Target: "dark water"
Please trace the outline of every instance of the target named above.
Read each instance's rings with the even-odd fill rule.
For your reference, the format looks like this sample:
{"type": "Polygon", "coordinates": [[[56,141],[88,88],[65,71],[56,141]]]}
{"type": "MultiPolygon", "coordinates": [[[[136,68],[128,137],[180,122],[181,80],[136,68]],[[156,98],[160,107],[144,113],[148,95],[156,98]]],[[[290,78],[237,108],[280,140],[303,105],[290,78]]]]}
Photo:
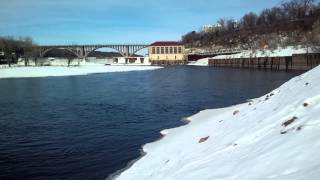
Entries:
{"type": "Polygon", "coordinates": [[[189,116],[203,109],[223,107],[243,102],[247,99],[261,96],[301,72],[275,72],[254,70],[224,69],[219,69],[203,67],[184,67],[180,66],[151,71],[99,74],[85,76],[24,79],[4,79],[0,81],[0,179],[48,180],[55,179],[103,179],[118,170],[126,167],[126,164],[140,155],[140,147],[144,144],[156,140],[159,136],[159,131],[163,129],[182,125],[181,118],[189,116]]]}

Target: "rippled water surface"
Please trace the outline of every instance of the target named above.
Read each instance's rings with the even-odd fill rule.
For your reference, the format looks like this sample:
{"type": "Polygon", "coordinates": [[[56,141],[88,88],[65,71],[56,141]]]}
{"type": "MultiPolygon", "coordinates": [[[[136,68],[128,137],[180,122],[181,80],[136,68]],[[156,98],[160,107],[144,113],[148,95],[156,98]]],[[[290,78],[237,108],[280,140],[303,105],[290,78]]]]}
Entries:
{"type": "Polygon", "coordinates": [[[103,179],[118,170],[126,167],[127,163],[140,156],[140,149],[143,144],[159,139],[159,130],[182,125],[181,118],[189,116],[203,109],[223,107],[243,102],[247,99],[260,96],[275,88],[300,72],[277,72],[253,70],[178,66],[152,71],[130,72],[88,75],[88,76],[12,79],[0,79],[0,179],[48,180],[59,179],[103,179]]]}

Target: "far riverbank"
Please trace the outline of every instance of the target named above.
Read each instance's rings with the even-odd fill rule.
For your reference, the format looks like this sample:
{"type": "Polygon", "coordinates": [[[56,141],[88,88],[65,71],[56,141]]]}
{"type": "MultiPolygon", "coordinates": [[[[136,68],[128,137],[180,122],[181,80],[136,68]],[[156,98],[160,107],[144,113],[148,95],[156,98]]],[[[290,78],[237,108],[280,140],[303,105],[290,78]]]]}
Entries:
{"type": "Polygon", "coordinates": [[[59,66],[50,66],[28,67],[18,67],[14,66],[9,68],[4,68],[0,69],[0,79],[3,78],[20,78],[41,77],[64,76],[71,76],[84,75],[100,73],[121,72],[131,71],[135,71],[154,70],[162,68],[158,66],[126,66],[122,65],[112,66],[99,65],[95,64],[96,65],[84,65],[67,67],[59,66]]]}

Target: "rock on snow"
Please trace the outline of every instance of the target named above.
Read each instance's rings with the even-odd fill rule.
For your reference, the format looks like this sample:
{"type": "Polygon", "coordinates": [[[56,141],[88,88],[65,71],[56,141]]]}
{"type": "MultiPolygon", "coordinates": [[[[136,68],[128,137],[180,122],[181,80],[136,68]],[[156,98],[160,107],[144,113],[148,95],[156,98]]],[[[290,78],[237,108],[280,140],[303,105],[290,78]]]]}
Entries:
{"type": "Polygon", "coordinates": [[[135,180],[139,179],[162,180],[252,180],[260,179],[285,180],[309,180],[319,179],[320,173],[320,67],[318,67],[293,79],[266,95],[246,103],[221,109],[206,110],[188,118],[189,124],[182,127],[161,131],[166,136],[159,141],[144,145],[143,150],[147,154],[115,178],[119,180],[135,180]]]}

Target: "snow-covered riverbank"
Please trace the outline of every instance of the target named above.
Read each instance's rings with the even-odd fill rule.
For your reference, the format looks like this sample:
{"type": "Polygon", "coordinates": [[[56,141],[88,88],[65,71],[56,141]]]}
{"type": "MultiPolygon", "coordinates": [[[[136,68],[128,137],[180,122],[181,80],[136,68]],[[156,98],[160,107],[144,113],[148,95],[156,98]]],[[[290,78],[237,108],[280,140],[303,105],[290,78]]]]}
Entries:
{"type": "Polygon", "coordinates": [[[209,64],[209,59],[235,59],[246,58],[265,57],[285,57],[292,56],[295,54],[300,54],[315,53],[319,53],[319,49],[318,47],[312,48],[305,48],[298,46],[296,47],[290,46],[288,47],[283,48],[279,48],[272,50],[245,50],[241,52],[236,54],[224,55],[220,55],[214,56],[210,58],[205,58],[197,60],[198,61],[191,62],[187,65],[198,66],[208,66],[209,64]]]}
{"type": "Polygon", "coordinates": [[[188,63],[187,65],[196,66],[208,66],[209,62],[208,64],[209,60],[209,58],[202,58],[204,59],[200,59],[196,61],[188,63]]]}
{"type": "Polygon", "coordinates": [[[84,75],[98,73],[118,72],[131,71],[153,70],[158,69],[162,67],[152,66],[115,66],[93,65],[81,65],[83,66],[67,67],[52,66],[32,67],[18,67],[6,68],[0,69],[0,78],[11,78],[34,77],[40,77],[61,76],[67,76],[84,75]]]}
{"type": "Polygon", "coordinates": [[[116,179],[121,180],[151,179],[156,180],[195,180],[237,180],[241,179],[250,180],[262,179],[291,180],[318,179],[320,175],[320,158],[318,154],[320,146],[320,66],[306,73],[293,79],[266,95],[242,104],[221,109],[205,110],[188,118],[189,124],[178,128],[161,131],[165,137],[158,141],[145,145],[142,150],[147,154],[136,162],[128,169],[120,174],[116,179]]]}

